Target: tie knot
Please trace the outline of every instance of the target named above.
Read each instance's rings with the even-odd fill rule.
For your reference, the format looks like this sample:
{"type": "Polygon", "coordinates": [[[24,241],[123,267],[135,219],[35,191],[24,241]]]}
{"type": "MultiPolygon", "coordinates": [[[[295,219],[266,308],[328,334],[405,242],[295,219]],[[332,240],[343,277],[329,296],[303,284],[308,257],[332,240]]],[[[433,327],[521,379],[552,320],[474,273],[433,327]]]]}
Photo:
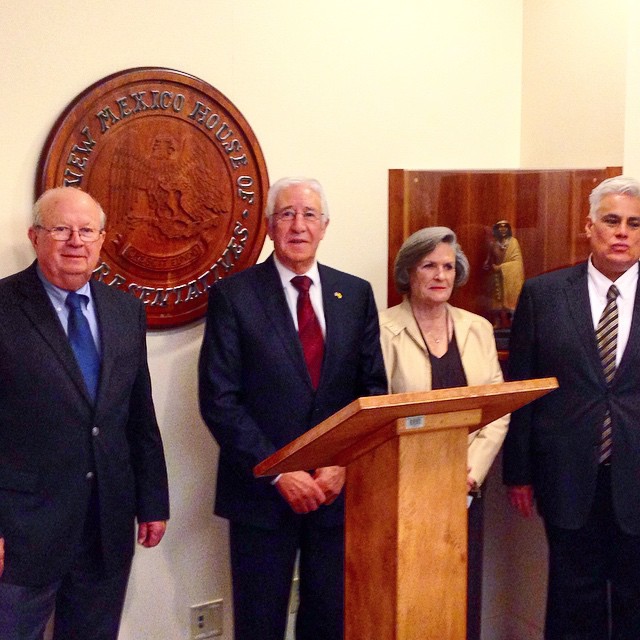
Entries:
{"type": "Polygon", "coordinates": [[[292,284],[299,292],[308,292],[313,282],[312,279],[307,276],[296,276],[290,280],[292,284]]]}
{"type": "Polygon", "coordinates": [[[85,307],[88,299],[86,295],[75,293],[77,292],[70,292],[67,296],[65,303],[68,308],[72,310],[83,310],[83,302],[85,302],[85,307]]]}
{"type": "Polygon", "coordinates": [[[615,300],[619,295],[619,291],[616,286],[617,285],[611,285],[607,293],[607,299],[608,301],[615,300]]]}

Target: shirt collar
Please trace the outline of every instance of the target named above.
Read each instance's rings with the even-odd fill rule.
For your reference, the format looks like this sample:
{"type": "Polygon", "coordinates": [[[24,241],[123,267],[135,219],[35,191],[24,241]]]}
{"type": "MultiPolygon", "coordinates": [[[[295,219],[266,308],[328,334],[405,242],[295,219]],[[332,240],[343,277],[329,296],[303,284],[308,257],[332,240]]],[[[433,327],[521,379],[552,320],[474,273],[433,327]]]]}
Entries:
{"type": "Polygon", "coordinates": [[[298,275],[306,275],[312,280],[315,285],[319,285],[320,279],[318,265],[317,261],[315,261],[310,269],[305,274],[297,274],[282,264],[274,252],[273,256],[275,265],[281,280],[284,286],[289,285],[292,278],[298,275]]]}
{"type": "MultiPolygon", "coordinates": [[[[622,299],[632,296],[635,292],[639,271],[639,263],[637,262],[615,280],[615,284],[618,289],[622,299]]],[[[588,262],[588,275],[598,295],[605,299],[608,291],[612,283],[612,281],[594,267],[591,255],[588,262]]]]}
{"type": "MultiPolygon", "coordinates": [[[[60,305],[64,305],[69,291],[61,288],[53,284],[45,277],[40,268],[39,265],[36,265],[37,274],[51,300],[55,303],[59,303],[60,305]]],[[[87,307],[92,301],[90,282],[87,282],[75,292],[87,296],[89,300],[87,307]]]]}

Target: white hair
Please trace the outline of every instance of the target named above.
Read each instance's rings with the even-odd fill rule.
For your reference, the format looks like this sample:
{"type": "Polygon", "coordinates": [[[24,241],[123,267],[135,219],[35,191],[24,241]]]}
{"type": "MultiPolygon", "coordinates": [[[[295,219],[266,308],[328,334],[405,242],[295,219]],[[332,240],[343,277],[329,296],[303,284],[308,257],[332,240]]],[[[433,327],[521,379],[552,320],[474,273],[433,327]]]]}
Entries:
{"type": "Polygon", "coordinates": [[[278,194],[284,189],[294,185],[303,185],[307,186],[320,196],[321,206],[321,214],[328,220],[330,216],[326,196],[323,188],[319,181],[313,178],[293,177],[284,177],[272,184],[268,193],[265,214],[269,222],[274,213],[275,205],[278,194]]]}
{"type": "Polygon", "coordinates": [[[640,182],[629,176],[616,176],[611,178],[606,179],[594,188],[589,197],[590,208],[589,213],[591,220],[596,221],[598,212],[603,198],[609,195],[626,195],[640,200],[640,182]]]}

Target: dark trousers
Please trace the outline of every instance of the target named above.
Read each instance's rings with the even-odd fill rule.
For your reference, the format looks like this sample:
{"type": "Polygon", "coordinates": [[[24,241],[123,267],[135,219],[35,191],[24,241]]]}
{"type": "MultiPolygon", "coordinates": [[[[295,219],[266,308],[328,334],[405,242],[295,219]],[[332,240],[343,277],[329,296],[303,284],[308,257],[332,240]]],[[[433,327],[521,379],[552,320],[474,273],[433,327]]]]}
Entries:
{"type": "Polygon", "coordinates": [[[467,640],[480,640],[481,634],[482,588],[483,571],[484,504],[481,492],[476,492],[468,511],[468,552],[467,575],[467,631],[466,636],[467,640]]]}
{"type": "Polygon", "coordinates": [[[273,531],[231,522],[230,542],[234,608],[235,640],[283,640],[286,632],[289,598],[296,556],[299,548],[299,604],[296,622],[296,640],[343,640],[344,596],[344,527],[319,527],[310,516],[298,516],[287,526],[273,531]]]}
{"type": "Polygon", "coordinates": [[[0,582],[0,640],[40,640],[49,618],[54,610],[54,640],[116,640],[123,608],[130,567],[114,575],[105,575],[102,567],[97,520],[97,503],[94,495],[88,514],[74,564],[63,578],[51,584],[40,586],[22,586],[0,582]]]}
{"type": "Polygon", "coordinates": [[[640,536],[630,536],[621,531],[616,523],[611,501],[611,467],[601,466],[598,476],[596,495],[587,523],[579,530],[568,530],[545,524],[549,548],[549,579],[545,636],[546,640],[637,640],[640,636],[640,536]]]}

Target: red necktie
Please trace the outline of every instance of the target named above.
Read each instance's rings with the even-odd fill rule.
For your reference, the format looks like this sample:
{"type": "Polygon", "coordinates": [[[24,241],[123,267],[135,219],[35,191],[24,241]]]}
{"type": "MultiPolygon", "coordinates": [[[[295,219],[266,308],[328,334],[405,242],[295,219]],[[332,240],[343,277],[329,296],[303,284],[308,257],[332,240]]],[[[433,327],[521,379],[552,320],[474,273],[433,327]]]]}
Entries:
{"type": "Polygon", "coordinates": [[[304,356],[314,389],[317,388],[319,382],[324,351],[324,341],[320,325],[311,303],[309,292],[312,281],[308,276],[296,276],[290,281],[298,291],[297,309],[298,331],[302,346],[304,356]]]}

